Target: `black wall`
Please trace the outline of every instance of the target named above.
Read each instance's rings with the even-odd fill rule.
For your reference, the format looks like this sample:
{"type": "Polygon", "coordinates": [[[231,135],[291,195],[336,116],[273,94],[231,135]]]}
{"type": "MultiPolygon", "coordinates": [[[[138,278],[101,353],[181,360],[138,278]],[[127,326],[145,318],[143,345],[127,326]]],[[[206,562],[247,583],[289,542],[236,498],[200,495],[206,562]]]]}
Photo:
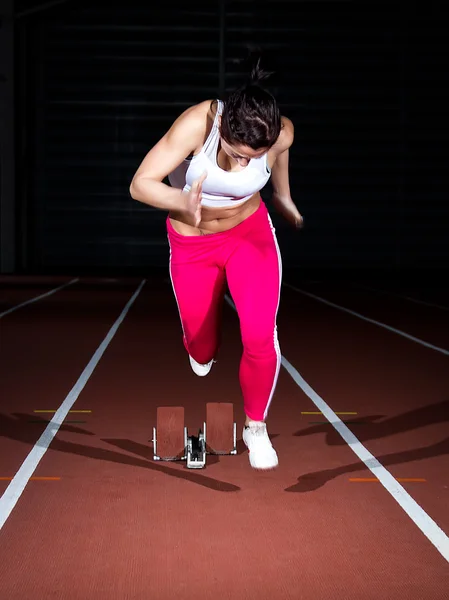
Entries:
{"type": "MultiPolygon", "coordinates": [[[[428,2],[419,9],[412,3],[289,1],[194,1],[179,9],[171,2],[153,5],[128,0],[121,8],[69,0],[56,7],[17,18],[18,142],[18,200],[22,269],[37,271],[87,269],[143,269],[167,265],[168,253],[164,221],[166,214],[129,199],[128,187],[133,174],[144,155],[186,107],[201,100],[219,96],[242,81],[243,71],[238,59],[245,57],[247,44],[261,45],[277,72],[272,85],[283,111],[295,123],[296,139],[291,152],[291,185],[294,199],[305,218],[306,227],[299,235],[273,213],[285,266],[312,269],[403,269],[447,267],[449,262],[447,182],[447,35],[440,3],[428,2]]],[[[269,206],[270,186],[262,192],[269,206]]]]}

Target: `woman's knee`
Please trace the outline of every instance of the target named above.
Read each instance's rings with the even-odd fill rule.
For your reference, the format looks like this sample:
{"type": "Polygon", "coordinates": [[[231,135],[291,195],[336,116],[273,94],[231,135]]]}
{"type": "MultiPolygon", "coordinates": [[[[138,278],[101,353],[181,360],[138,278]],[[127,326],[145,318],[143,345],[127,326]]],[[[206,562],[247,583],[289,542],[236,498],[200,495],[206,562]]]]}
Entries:
{"type": "Polygon", "coordinates": [[[253,324],[250,326],[242,327],[242,342],[245,352],[249,354],[256,355],[276,353],[278,347],[277,330],[275,325],[262,327],[261,324],[253,324]]]}

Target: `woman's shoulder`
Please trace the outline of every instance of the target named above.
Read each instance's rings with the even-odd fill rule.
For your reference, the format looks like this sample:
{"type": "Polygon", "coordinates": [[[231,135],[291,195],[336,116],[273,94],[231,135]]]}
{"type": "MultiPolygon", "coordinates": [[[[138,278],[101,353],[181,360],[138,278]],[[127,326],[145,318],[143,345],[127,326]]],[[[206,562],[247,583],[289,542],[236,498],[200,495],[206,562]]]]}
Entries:
{"type": "Polygon", "coordinates": [[[281,130],[278,138],[276,142],[273,147],[277,154],[281,153],[288,149],[292,145],[294,138],[294,126],[292,122],[288,117],[282,116],[281,119],[281,130]]]}
{"type": "Polygon", "coordinates": [[[192,120],[202,121],[202,120],[210,118],[214,119],[218,109],[218,99],[208,99],[193,105],[186,109],[182,114],[183,117],[192,120]]]}
{"type": "Polygon", "coordinates": [[[183,111],[177,118],[170,129],[168,135],[174,135],[188,138],[192,144],[192,151],[194,154],[199,152],[210,132],[214,121],[218,106],[218,100],[206,100],[193,105],[183,111]]]}
{"type": "Polygon", "coordinates": [[[176,119],[171,128],[171,132],[178,132],[183,135],[191,137],[195,144],[199,144],[204,139],[211,127],[210,122],[214,120],[214,116],[213,112],[216,108],[213,100],[206,100],[190,106],[181,113],[176,119]]]}

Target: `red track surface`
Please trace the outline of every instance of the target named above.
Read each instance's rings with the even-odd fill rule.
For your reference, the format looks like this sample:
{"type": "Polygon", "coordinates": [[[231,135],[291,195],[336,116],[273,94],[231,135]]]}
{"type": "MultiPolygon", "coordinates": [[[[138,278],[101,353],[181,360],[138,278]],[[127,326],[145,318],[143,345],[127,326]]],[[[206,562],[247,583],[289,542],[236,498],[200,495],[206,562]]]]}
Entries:
{"type": "MultiPolygon", "coordinates": [[[[210,599],[269,600],[341,598],[345,600],[438,599],[448,598],[449,564],[380,482],[353,482],[349,479],[374,477],[330,423],[313,424],[324,416],[301,414],[318,408],[283,368],[269,416],[268,428],[280,458],[279,469],[264,473],[251,470],[241,439],[243,417],[238,377],[241,347],[237,317],[229,305],[224,309],[223,342],[219,360],[206,379],[192,374],[182,343],[177,308],[168,282],[148,280],[71,408],[91,413],[69,413],[66,419],[86,422],[62,424],[32,475],[60,480],[29,480],[0,531],[0,598],[11,600],[75,599],[210,599]],[[207,401],[234,402],[238,431],[238,456],[209,457],[205,471],[187,470],[184,465],[153,462],[151,440],[157,405],[185,405],[187,427],[196,428],[203,422],[207,401]]],[[[332,410],[358,414],[339,418],[360,421],[346,426],[395,478],[422,478],[427,481],[400,484],[444,532],[449,535],[449,360],[448,356],[284,287],[278,323],[282,354],[332,410]]],[[[59,409],[141,281],[128,279],[112,281],[81,278],[77,283],[0,318],[0,477],[14,477],[54,415],[33,412],[59,409]]],[[[448,312],[354,288],[343,290],[315,284],[302,289],[442,348],[449,349],[448,312]]],[[[0,313],[73,279],[4,278],[0,278],[0,313]]],[[[3,479],[1,493],[12,483],[3,479]]]]}

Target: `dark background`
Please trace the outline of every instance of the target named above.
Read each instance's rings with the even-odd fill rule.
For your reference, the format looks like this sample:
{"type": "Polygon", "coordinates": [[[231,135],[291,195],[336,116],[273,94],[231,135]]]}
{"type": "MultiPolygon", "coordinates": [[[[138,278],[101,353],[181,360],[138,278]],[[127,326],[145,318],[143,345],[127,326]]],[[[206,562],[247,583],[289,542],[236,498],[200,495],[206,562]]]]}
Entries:
{"type": "MultiPolygon", "coordinates": [[[[297,136],[291,150],[290,175],[293,198],[305,219],[305,229],[298,233],[273,212],[285,268],[310,272],[408,274],[422,278],[434,274],[440,279],[449,265],[447,132],[448,118],[447,26],[443,2],[412,2],[240,0],[153,3],[129,0],[113,5],[94,1],[30,2],[6,2],[0,29],[4,49],[14,52],[12,64],[8,53],[1,78],[4,139],[1,146],[2,272],[36,273],[143,272],[168,265],[165,214],[129,198],[129,183],[142,158],[185,108],[204,99],[217,97],[242,82],[246,73],[238,60],[246,57],[248,44],[260,45],[267,55],[267,66],[278,70],[272,86],[284,114],[293,120],[297,136]],[[13,86],[7,66],[13,64],[13,86]],[[15,162],[13,187],[10,162],[15,162]],[[10,108],[13,87],[15,113],[10,108]]],[[[270,185],[262,193],[270,208],[270,185]]]]}

